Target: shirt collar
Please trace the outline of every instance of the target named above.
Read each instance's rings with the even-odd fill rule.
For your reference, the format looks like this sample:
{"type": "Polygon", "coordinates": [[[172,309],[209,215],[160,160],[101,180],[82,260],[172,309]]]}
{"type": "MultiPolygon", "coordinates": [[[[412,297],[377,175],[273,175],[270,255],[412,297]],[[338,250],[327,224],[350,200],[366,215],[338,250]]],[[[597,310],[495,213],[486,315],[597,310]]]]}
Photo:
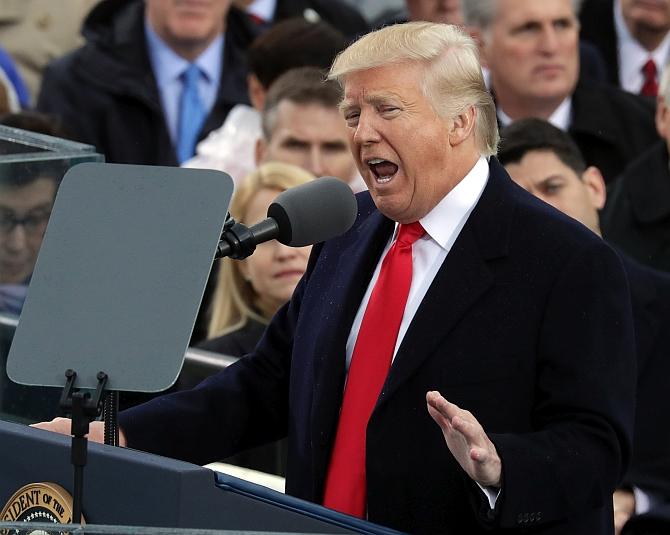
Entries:
{"type": "MultiPolygon", "coordinates": [[[[175,53],[165,41],[161,39],[145,17],[145,32],[150,61],[159,86],[162,86],[180,77],[189,64],[187,60],[175,53]]],[[[218,86],[221,74],[224,42],[224,35],[222,34],[215,38],[205,51],[198,56],[195,61],[207,81],[218,86]]]]}
{"type": "Polygon", "coordinates": [[[276,0],[254,0],[246,9],[247,13],[253,14],[258,17],[264,21],[269,22],[273,21],[276,9],[276,0]]]}
{"type": "Polygon", "coordinates": [[[489,173],[489,164],[486,158],[482,156],[464,178],[424,217],[420,221],[427,234],[445,250],[450,250],[461,228],[479,199],[487,182],[489,173]]]}
{"type": "MultiPolygon", "coordinates": [[[[572,108],[571,97],[569,96],[564,99],[561,103],[554,111],[548,119],[548,122],[554,126],[564,131],[568,130],[570,125],[572,113],[572,108]]],[[[497,115],[499,120],[503,127],[507,126],[514,121],[506,114],[502,108],[498,107],[497,110],[497,115]]]]}

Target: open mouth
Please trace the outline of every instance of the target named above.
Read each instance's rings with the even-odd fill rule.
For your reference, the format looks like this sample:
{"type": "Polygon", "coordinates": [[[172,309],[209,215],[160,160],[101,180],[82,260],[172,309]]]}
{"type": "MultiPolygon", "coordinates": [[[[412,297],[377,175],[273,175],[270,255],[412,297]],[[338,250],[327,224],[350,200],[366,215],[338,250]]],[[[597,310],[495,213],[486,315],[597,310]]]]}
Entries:
{"type": "Polygon", "coordinates": [[[398,165],[385,159],[374,158],[367,161],[367,165],[375,176],[378,183],[384,183],[389,182],[398,171],[398,165]]]}

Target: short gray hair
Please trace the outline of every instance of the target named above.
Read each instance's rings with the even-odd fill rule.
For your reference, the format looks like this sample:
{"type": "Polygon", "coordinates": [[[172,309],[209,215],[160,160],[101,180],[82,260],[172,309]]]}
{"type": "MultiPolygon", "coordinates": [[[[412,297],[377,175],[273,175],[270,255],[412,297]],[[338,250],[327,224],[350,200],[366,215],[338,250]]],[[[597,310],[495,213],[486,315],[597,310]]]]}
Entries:
{"type": "MultiPolygon", "coordinates": [[[[462,6],[464,21],[467,26],[472,26],[481,29],[486,29],[491,25],[495,17],[495,4],[496,0],[464,0],[461,4],[462,6]]],[[[575,15],[578,16],[581,9],[582,0],[571,0],[575,15]]]]}
{"type": "Polygon", "coordinates": [[[474,135],[480,153],[485,156],[496,154],[499,139],[494,102],[484,83],[477,46],[464,30],[456,26],[423,22],[411,22],[386,27],[363,36],[337,56],[328,77],[342,82],[352,72],[366,70],[391,64],[423,62],[426,66],[426,74],[422,82],[422,90],[440,117],[453,118],[472,106],[476,111],[474,135]]]}

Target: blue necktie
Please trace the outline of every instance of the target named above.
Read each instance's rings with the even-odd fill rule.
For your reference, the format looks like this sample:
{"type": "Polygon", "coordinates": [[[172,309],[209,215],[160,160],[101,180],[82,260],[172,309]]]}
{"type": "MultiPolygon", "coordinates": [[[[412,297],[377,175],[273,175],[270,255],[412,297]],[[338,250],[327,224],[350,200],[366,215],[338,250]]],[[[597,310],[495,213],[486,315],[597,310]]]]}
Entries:
{"type": "Polygon", "coordinates": [[[181,76],[183,87],[179,105],[179,114],[177,148],[177,159],[180,164],[194,156],[197,139],[205,119],[205,111],[199,95],[198,87],[198,83],[200,76],[200,70],[196,64],[190,64],[181,76]]]}

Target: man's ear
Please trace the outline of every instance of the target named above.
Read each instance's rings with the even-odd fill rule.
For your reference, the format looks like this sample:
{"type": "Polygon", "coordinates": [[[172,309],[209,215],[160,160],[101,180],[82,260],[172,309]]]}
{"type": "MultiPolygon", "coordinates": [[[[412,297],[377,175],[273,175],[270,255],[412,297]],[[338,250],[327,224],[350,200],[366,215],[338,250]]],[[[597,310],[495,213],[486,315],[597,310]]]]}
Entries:
{"type": "Polygon", "coordinates": [[[256,140],[255,151],[255,163],[258,167],[264,160],[267,149],[267,143],[263,136],[256,140]]]}
{"type": "Polygon", "coordinates": [[[606,191],[605,182],[602,174],[598,168],[594,166],[591,166],[586,169],[582,175],[582,180],[586,186],[593,206],[598,210],[600,210],[604,207],[606,199],[606,191]]]}
{"type": "Polygon", "coordinates": [[[265,102],[266,90],[258,79],[256,75],[251,73],[247,75],[247,86],[249,98],[252,105],[257,111],[262,112],[265,102]]]}
{"type": "Polygon", "coordinates": [[[477,112],[474,106],[469,106],[468,108],[452,119],[452,122],[449,134],[449,140],[452,147],[460,144],[464,141],[471,137],[472,132],[475,126],[477,112]]]}

